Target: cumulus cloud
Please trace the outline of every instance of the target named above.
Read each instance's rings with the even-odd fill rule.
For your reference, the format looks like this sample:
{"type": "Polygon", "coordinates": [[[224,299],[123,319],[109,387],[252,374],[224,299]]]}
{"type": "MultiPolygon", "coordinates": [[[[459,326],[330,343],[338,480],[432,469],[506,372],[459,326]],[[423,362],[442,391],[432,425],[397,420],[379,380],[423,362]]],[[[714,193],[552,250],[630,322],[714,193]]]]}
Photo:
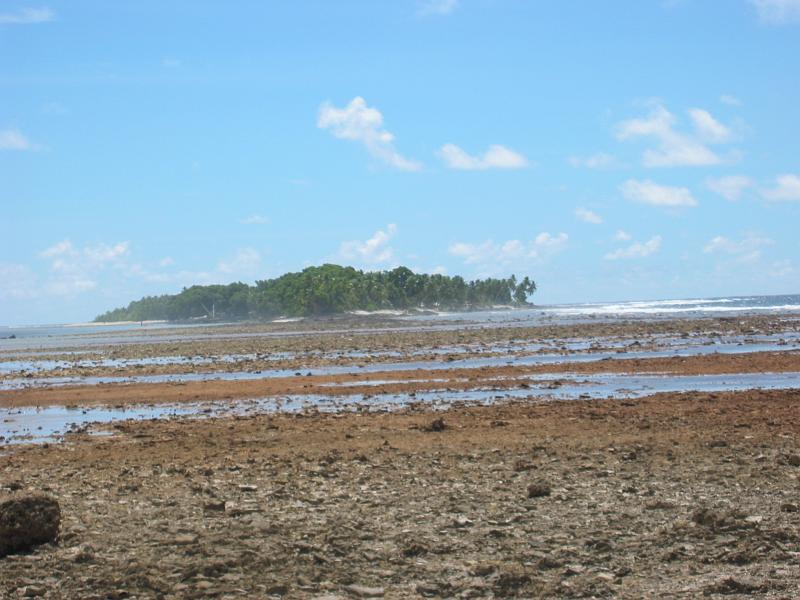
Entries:
{"type": "Polygon", "coordinates": [[[695,207],[697,203],[688,188],[660,185],[648,180],[637,180],[629,179],[620,186],[621,192],[627,199],[638,202],[655,206],[672,207],[695,207]]]}
{"type": "Polygon", "coordinates": [[[761,194],[766,200],[776,202],[787,202],[800,201],[800,176],[792,174],[785,174],[776,177],[773,187],[767,189],[761,190],[761,194]]]}
{"type": "Polygon", "coordinates": [[[422,16],[431,15],[446,15],[450,14],[458,7],[459,1],[457,0],[420,0],[418,3],[418,8],[417,13],[422,16]]]}
{"type": "Polygon", "coordinates": [[[570,165],[576,168],[601,169],[614,167],[618,164],[615,157],[606,153],[598,153],[593,155],[585,157],[572,156],[568,160],[570,165]]]}
{"type": "Polygon", "coordinates": [[[706,180],[706,186],[712,191],[728,200],[733,201],[739,200],[745,190],[753,185],[753,181],[749,177],[738,175],[726,176],[718,178],[710,178],[706,180]]]}
{"type": "Polygon", "coordinates": [[[26,8],[10,13],[0,13],[0,24],[35,24],[53,21],[55,18],[55,12],[48,8],[44,7],[40,8],[26,8]]]}
{"type": "Polygon", "coordinates": [[[562,251],[566,248],[568,241],[568,236],[565,232],[554,235],[547,232],[541,232],[533,240],[526,242],[514,239],[501,243],[496,243],[490,240],[477,244],[458,242],[451,245],[447,250],[450,254],[463,260],[464,264],[477,266],[482,272],[492,273],[504,270],[511,266],[523,267],[528,264],[535,262],[541,262],[562,251]]]}
{"type": "Polygon", "coordinates": [[[778,25],[800,22],[800,0],[750,0],[750,2],[756,9],[760,21],[767,24],[778,25]]]}
{"type": "Polygon", "coordinates": [[[324,103],[320,106],[317,124],[319,128],[329,130],[335,137],[358,142],[364,145],[372,156],[397,169],[407,171],[417,171],[422,167],[418,162],[404,157],[394,148],[394,135],[383,128],[383,117],[380,111],[374,108],[368,107],[365,100],[361,97],[355,97],[345,108],[337,108],[328,103],[324,103]]]}
{"type": "Polygon", "coordinates": [[[39,147],[28,139],[28,138],[18,131],[14,130],[2,130],[0,133],[0,150],[23,151],[35,150],[39,147]]]}
{"type": "Polygon", "coordinates": [[[441,147],[438,154],[449,168],[465,170],[510,169],[518,169],[528,166],[528,160],[520,154],[502,145],[491,145],[482,155],[474,156],[468,154],[458,146],[450,142],[441,147]]]}
{"type": "Polygon", "coordinates": [[[659,251],[662,241],[661,235],[656,235],[644,243],[636,242],[626,247],[607,253],[604,257],[607,260],[634,259],[647,257],[659,251]]]}
{"type": "Polygon", "coordinates": [[[385,230],[377,230],[372,237],[365,241],[347,241],[342,243],[339,250],[339,256],[348,261],[352,261],[359,264],[372,265],[387,263],[393,260],[395,256],[393,248],[389,245],[390,241],[394,238],[397,232],[397,228],[395,224],[389,224],[385,230]]]}
{"type": "Polygon", "coordinates": [[[762,248],[774,244],[774,239],[753,234],[749,234],[739,241],[735,241],[724,236],[717,236],[713,238],[707,243],[703,249],[704,253],[720,253],[737,256],[739,261],[744,262],[754,262],[761,258],[762,252],[762,248]]]}
{"type": "Polygon", "coordinates": [[[587,223],[595,224],[599,224],[603,223],[602,217],[596,213],[590,210],[580,207],[575,209],[574,213],[577,218],[587,223]]]}
{"type": "Polygon", "coordinates": [[[708,111],[697,108],[691,108],[688,112],[698,134],[703,139],[712,143],[720,143],[728,141],[732,135],[731,130],[715,119],[708,111]]]}
{"type": "Polygon", "coordinates": [[[694,126],[694,133],[681,132],[676,129],[678,121],[676,117],[661,105],[656,105],[646,117],[628,120],[619,124],[616,132],[617,138],[624,141],[641,138],[653,138],[659,143],[656,149],[645,149],[642,159],[644,166],[652,167],[699,166],[717,165],[723,162],[722,158],[708,147],[708,143],[721,143],[730,139],[731,133],[729,129],[717,121],[709,112],[702,109],[694,108],[688,111],[694,126]]]}

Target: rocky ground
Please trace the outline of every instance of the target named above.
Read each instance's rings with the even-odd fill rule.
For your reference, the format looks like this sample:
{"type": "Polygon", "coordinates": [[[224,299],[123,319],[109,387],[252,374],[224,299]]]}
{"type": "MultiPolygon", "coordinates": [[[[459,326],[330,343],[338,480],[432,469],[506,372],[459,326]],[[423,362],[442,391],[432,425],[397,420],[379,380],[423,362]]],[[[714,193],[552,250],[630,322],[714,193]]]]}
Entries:
{"type": "Polygon", "coordinates": [[[663,395],[635,401],[521,403],[433,412],[420,407],[392,413],[274,415],[257,417],[117,424],[112,437],[74,435],[63,445],[31,446],[0,457],[0,487],[7,493],[45,492],[61,504],[61,533],[57,543],[0,559],[0,598],[207,598],[270,597],[303,598],[433,598],[644,597],[795,598],[800,594],[800,430],[799,391],[753,391],[740,393],[663,395]]]}
{"type": "Polygon", "coordinates": [[[665,394],[634,400],[541,401],[524,378],[547,373],[566,380],[599,373],[667,373],[677,375],[778,372],[800,372],[796,319],[772,316],[734,318],[475,327],[465,322],[438,329],[365,319],[133,332],[108,345],[89,335],[77,346],[81,357],[134,359],[169,356],[259,355],[233,364],[215,360],[209,365],[148,365],[141,367],[68,366],[61,374],[81,375],[244,370],[290,367],[299,374],[260,380],[84,385],[0,391],[0,406],[10,423],[17,407],[110,405],[217,400],[231,401],[296,394],[365,394],[360,405],[338,414],[317,412],[116,423],[97,436],[80,429],[58,444],[5,446],[0,454],[0,536],[0,589],[0,599],[38,597],[57,599],[162,598],[586,598],[800,598],[800,390],[665,394]],[[531,398],[481,407],[465,401],[440,411],[420,402],[390,413],[371,404],[370,394],[407,394],[440,388],[531,391],[531,398]],[[664,336],[706,344],[721,336],[765,336],[788,336],[785,351],[676,357],[630,356],[632,352],[664,347],[664,336]],[[60,534],[54,542],[19,552],[26,535],[18,520],[26,506],[47,506],[46,497],[59,503],[60,534]],[[577,339],[592,342],[580,352],[617,350],[603,361],[534,365],[519,362],[539,342],[551,354],[577,339]],[[439,361],[425,369],[382,371],[381,364],[422,358],[439,361]],[[492,367],[452,368],[454,359],[503,355],[492,367]],[[352,365],[351,373],[307,375],[304,367],[352,365]],[[359,367],[377,363],[370,373],[359,367]]]}
{"type": "Polygon", "coordinates": [[[652,373],[676,375],[723,374],[777,372],[800,372],[800,349],[780,352],[759,352],[727,355],[719,354],[685,357],[645,358],[625,358],[587,362],[568,362],[540,365],[515,365],[512,358],[505,366],[448,369],[443,361],[441,368],[347,373],[336,375],[312,375],[299,372],[292,376],[236,381],[216,380],[161,383],[126,383],[75,385],[60,387],[37,386],[16,390],[0,390],[0,408],[63,406],[75,408],[93,405],[108,405],[119,408],[132,405],[151,405],[169,403],[199,402],[306,395],[344,396],[354,394],[412,394],[434,390],[460,390],[489,389],[499,391],[529,386],[524,378],[542,375],[564,374],[547,385],[556,386],[575,381],[581,375],[612,374],[647,374],[652,373]]]}
{"type": "MultiPolygon", "coordinates": [[[[448,323],[435,325],[415,322],[355,319],[334,319],[283,324],[235,325],[183,330],[131,330],[115,334],[114,343],[104,343],[102,335],[86,335],[75,337],[75,345],[49,349],[35,359],[63,360],[66,364],[56,369],[22,374],[34,377],[147,375],[186,372],[186,364],[138,364],[134,366],[76,366],[75,361],[109,360],[144,360],[159,357],[209,358],[217,360],[194,367],[204,371],[250,371],[280,369],[294,370],[339,365],[357,367],[369,364],[414,360],[454,360],[474,356],[513,356],[566,352],[565,343],[584,339],[593,343],[584,350],[589,353],[611,350],[622,354],[661,347],[664,336],[683,338],[689,343],[698,338],[711,340],[726,336],[782,335],[800,331],[800,321],[796,317],[772,315],[655,321],[631,320],[592,323],[550,324],[510,323],[488,326],[448,323]],[[525,349],[531,344],[542,344],[539,350],[525,349]],[[80,355],[66,356],[62,353],[79,350],[80,355]],[[614,344],[621,341],[628,346],[620,348],[614,344]],[[238,357],[234,360],[218,360],[222,357],[238,357]]],[[[0,352],[0,361],[30,359],[26,354],[9,350],[0,352]]],[[[19,372],[0,373],[0,381],[21,377],[19,372]]]]}

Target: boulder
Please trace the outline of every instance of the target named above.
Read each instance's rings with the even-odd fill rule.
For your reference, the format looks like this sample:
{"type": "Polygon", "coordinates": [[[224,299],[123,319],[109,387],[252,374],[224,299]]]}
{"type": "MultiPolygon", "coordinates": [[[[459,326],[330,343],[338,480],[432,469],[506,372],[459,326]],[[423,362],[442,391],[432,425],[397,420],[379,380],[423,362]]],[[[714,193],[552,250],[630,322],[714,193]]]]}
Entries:
{"type": "Polygon", "coordinates": [[[25,494],[0,499],[0,557],[19,552],[29,550],[38,545],[54,541],[58,535],[61,517],[60,506],[56,500],[47,496],[35,494],[25,494]]]}

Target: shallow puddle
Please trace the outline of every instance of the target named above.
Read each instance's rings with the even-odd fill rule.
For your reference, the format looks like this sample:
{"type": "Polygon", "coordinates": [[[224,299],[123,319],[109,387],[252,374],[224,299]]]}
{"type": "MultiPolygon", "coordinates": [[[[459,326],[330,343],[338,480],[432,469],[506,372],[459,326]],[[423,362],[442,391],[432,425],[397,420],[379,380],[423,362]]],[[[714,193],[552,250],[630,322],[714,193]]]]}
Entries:
{"type": "Polygon", "coordinates": [[[683,376],[601,374],[588,376],[564,374],[552,374],[522,378],[517,380],[528,387],[505,389],[436,390],[412,393],[384,394],[359,394],[339,396],[299,395],[244,400],[195,403],[139,405],[125,408],[95,407],[67,408],[59,406],[40,408],[0,409],[0,443],[9,444],[56,441],[71,431],[103,432],[102,427],[118,421],[181,418],[199,418],[301,411],[310,409],[323,411],[390,410],[422,403],[434,408],[445,408],[454,404],[488,404],[515,399],[527,399],[534,401],[616,398],[637,398],[661,392],[684,392],[688,391],[717,392],[753,389],[800,389],[800,372],[683,376]]]}
{"type": "Polygon", "coordinates": [[[464,359],[411,361],[367,364],[362,366],[344,365],[296,369],[282,369],[251,371],[220,371],[146,375],[67,377],[39,377],[31,376],[3,379],[0,383],[0,390],[11,390],[35,387],[74,385],[90,385],[124,383],[161,383],[207,381],[231,381],[252,380],[303,375],[320,376],[382,372],[394,372],[415,370],[462,369],[516,365],[521,366],[532,366],[573,362],[592,362],[615,359],[623,360],[628,359],[664,358],[675,356],[685,357],[715,354],[735,354],[755,352],[780,352],[797,350],[796,346],[776,341],[746,344],[716,344],[648,351],[616,351],[581,353],[568,353],[473,357],[464,359]]]}

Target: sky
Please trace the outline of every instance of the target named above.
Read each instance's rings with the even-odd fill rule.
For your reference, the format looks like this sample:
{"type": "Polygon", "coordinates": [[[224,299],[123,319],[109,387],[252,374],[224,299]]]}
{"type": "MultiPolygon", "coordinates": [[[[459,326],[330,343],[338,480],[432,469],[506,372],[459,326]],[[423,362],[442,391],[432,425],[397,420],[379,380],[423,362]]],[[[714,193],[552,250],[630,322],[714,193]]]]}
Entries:
{"type": "Polygon", "coordinates": [[[800,293],[800,0],[617,0],[613,2],[501,0],[298,0],[294,2],[136,1],[132,2],[0,0],[0,325],[80,322],[145,295],[175,293],[188,285],[265,279],[331,261],[373,271],[405,265],[417,271],[474,277],[528,275],[539,285],[534,301],[541,304],[800,293]]]}

